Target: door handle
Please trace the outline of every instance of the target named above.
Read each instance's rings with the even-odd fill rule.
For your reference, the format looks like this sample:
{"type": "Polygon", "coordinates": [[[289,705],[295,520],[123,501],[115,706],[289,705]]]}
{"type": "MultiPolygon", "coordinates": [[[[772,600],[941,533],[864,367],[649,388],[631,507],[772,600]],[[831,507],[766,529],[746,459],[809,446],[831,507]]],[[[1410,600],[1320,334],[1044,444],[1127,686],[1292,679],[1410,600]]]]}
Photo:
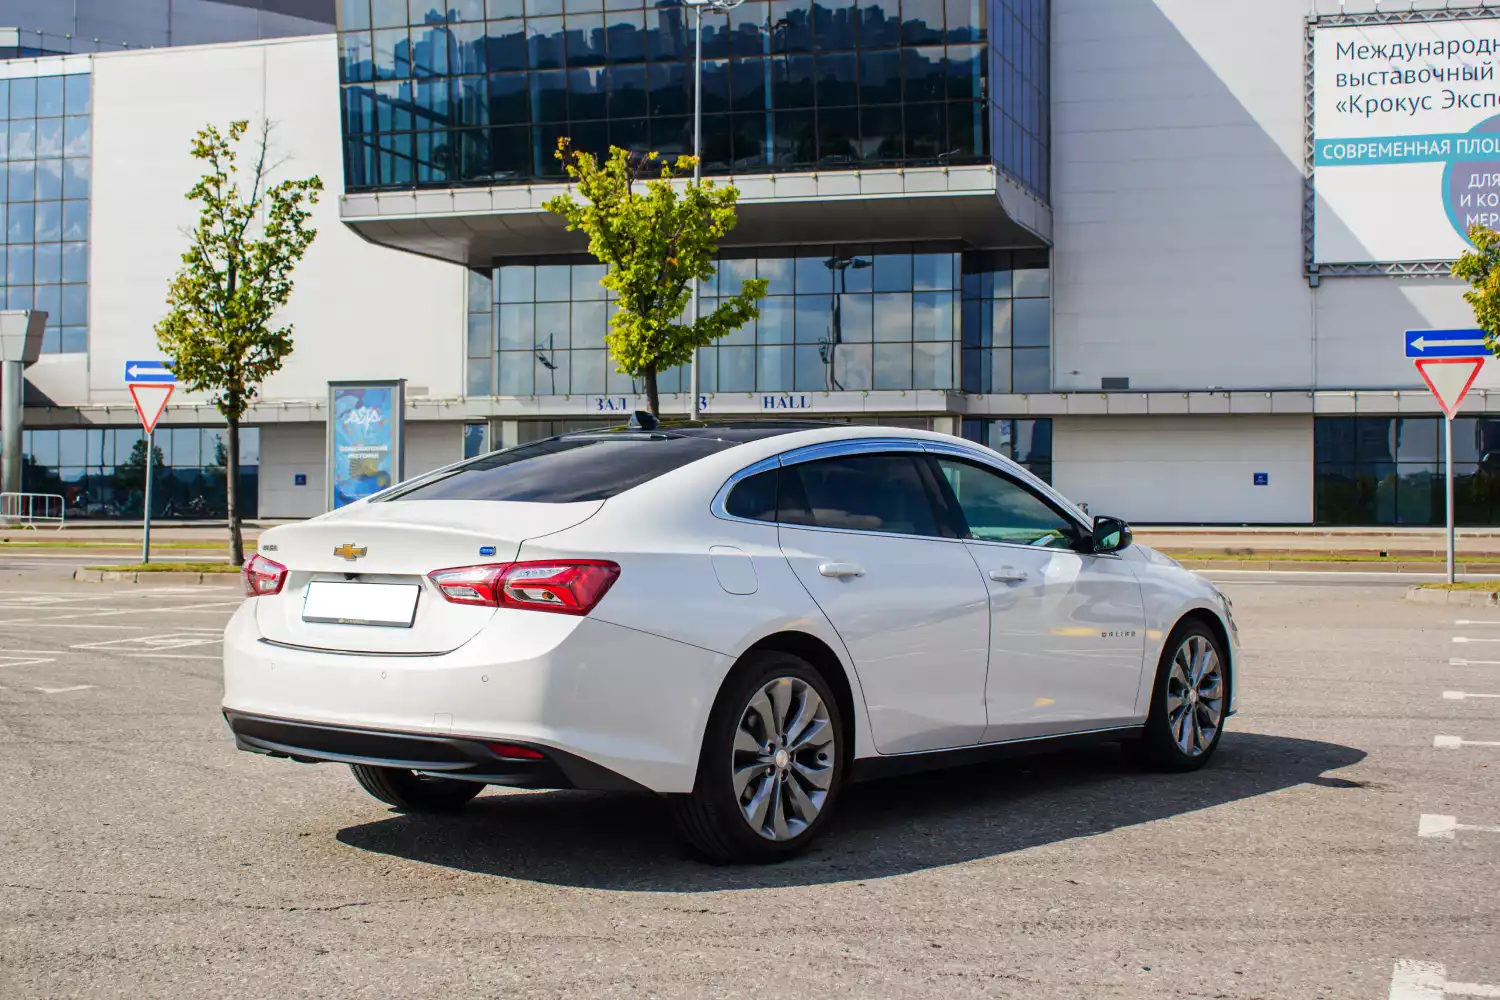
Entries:
{"type": "Polygon", "coordinates": [[[865,572],[863,568],[853,563],[835,562],[821,563],[818,568],[820,575],[832,578],[855,577],[862,577],[865,572]]]}
{"type": "Polygon", "coordinates": [[[987,575],[990,580],[996,582],[1023,582],[1029,578],[1026,571],[1007,566],[999,570],[990,570],[987,575]]]}

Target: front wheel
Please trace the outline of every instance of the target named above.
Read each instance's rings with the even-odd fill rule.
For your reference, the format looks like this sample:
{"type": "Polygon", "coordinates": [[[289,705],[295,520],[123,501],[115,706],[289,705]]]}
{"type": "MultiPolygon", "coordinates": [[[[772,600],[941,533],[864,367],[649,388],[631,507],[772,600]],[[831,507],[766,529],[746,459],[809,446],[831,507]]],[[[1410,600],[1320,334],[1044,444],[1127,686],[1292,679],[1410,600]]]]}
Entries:
{"type": "Polygon", "coordinates": [[[765,652],[749,657],[730,678],[710,717],[694,791],[673,801],[678,828],[691,844],[713,861],[766,863],[784,860],[802,851],[829,819],[842,782],[846,755],[844,723],[836,701],[824,677],[805,660],[786,652],[765,652]]]}
{"type": "Polygon", "coordinates": [[[1228,702],[1227,660],[1218,638],[1206,624],[1194,618],[1179,623],[1165,643],[1153,688],[1150,711],[1141,739],[1132,747],[1140,762],[1156,770],[1179,772],[1193,771],[1205,765],[1215,752],[1221,738],[1228,702]]]}
{"type": "Polygon", "coordinates": [[[410,770],[366,765],[350,765],[350,769],[363,789],[377,799],[404,811],[415,812],[451,811],[460,808],[482,791],[485,786],[481,783],[419,774],[410,770]]]}

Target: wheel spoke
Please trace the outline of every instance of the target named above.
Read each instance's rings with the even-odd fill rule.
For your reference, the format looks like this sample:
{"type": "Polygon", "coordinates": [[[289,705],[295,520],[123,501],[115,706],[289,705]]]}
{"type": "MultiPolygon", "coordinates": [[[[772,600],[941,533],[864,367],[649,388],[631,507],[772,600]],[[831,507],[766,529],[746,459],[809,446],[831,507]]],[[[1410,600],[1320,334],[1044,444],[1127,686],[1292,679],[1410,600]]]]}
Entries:
{"type": "Polygon", "coordinates": [[[776,838],[780,840],[788,839],[791,835],[787,825],[784,778],[779,773],[773,776],[773,782],[771,812],[772,831],[776,838]]]}
{"type": "Polygon", "coordinates": [[[822,703],[815,691],[809,686],[803,685],[800,690],[800,696],[796,703],[796,708],[790,719],[786,724],[784,733],[786,745],[790,747],[800,742],[799,737],[803,730],[815,720],[822,707],[822,703]]]}
{"type": "Polygon", "coordinates": [[[814,821],[820,810],[822,792],[818,792],[819,801],[815,802],[797,779],[789,773],[784,782],[793,818],[800,824],[798,832],[814,821]]]}
{"type": "Polygon", "coordinates": [[[1179,717],[1173,730],[1174,739],[1184,751],[1188,750],[1188,742],[1190,726],[1190,719],[1191,709],[1186,709],[1179,717]]]}
{"type": "Polygon", "coordinates": [[[742,799],[746,788],[753,779],[766,774],[767,764],[761,759],[753,763],[735,770],[733,777],[733,785],[736,796],[742,799]]]}
{"type": "Polygon", "coordinates": [[[833,738],[831,723],[825,718],[818,718],[813,720],[794,738],[789,736],[787,748],[792,751],[822,746],[831,742],[833,738]]]}
{"type": "Polygon", "coordinates": [[[766,688],[755,693],[751,699],[744,717],[741,722],[741,728],[745,728],[745,722],[752,713],[759,719],[761,734],[760,738],[762,742],[766,742],[773,738],[777,733],[773,707],[766,688]]]}
{"type": "Polygon", "coordinates": [[[800,778],[804,782],[818,789],[826,791],[830,786],[833,773],[832,765],[815,768],[800,762],[794,761],[791,768],[800,778]]]}
{"type": "Polygon", "coordinates": [[[746,729],[742,723],[741,727],[736,731],[733,750],[738,753],[747,753],[760,754],[764,752],[764,746],[754,735],[746,729]]]}
{"type": "Polygon", "coordinates": [[[1175,718],[1186,702],[1185,696],[1181,693],[1174,693],[1169,686],[1166,698],[1166,702],[1169,719],[1175,718]]]}
{"type": "Polygon", "coordinates": [[[1191,733],[1190,751],[1194,756],[1203,750],[1204,743],[1198,709],[1195,705],[1190,711],[1191,733]]]}
{"type": "Polygon", "coordinates": [[[742,810],[749,824],[759,833],[763,833],[765,827],[768,810],[771,802],[775,784],[774,775],[767,774],[755,791],[750,801],[742,805],[742,810]]]}
{"type": "Polygon", "coordinates": [[[784,677],[772,682],[765,690],[771,704],[772,714],[770,722],[775,736],[783,737],[786,731],[786,723],[792,699],[792,680],[784,677]]]}

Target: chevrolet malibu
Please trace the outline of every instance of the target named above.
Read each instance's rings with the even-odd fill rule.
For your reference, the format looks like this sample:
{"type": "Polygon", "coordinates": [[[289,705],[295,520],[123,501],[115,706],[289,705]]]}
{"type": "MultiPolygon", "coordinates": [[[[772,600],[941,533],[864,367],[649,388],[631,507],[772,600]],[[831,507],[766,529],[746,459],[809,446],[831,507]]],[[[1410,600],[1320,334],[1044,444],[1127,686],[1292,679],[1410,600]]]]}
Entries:
{"type": "Polygon", "coordinates": [[[982,446],[940,434],[887,428],[778,423],[660,424],[644,413],[626,428],[566,434],[455,464],[307,522],[268,529],[244,572],[249,596],[226,628],[224,713],[240,749],[298,761],[346,763],[366,792],[403,811],[460,808],[486,786],[654,791],[669,798],[682,836],[713,861],[775,862],[802,850],[835,815],[841,788],[859,779],[1095,740],[1120,742],[1146,767],[1192,771],[1212,758],[1232,709],[1238,639],[1229,601],[1215,587],[1133,540],[1123,521],[1087,514],[1020,466],[982,446]]]}

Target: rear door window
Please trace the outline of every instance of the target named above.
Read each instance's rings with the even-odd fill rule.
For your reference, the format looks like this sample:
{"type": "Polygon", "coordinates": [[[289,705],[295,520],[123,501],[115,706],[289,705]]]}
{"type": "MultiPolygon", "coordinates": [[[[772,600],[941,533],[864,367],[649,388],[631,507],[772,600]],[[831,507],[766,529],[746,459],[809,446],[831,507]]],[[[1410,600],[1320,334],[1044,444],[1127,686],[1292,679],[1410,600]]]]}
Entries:
{"type": "Polygon", "coordinates": [[[554,438],[482,456],[431,479],[421,480],[407,488],[394,490],[385,500],[425,500],[448,499],[559,503],[604,500],[740,442],[700,436],[630,435],[619,434],[554,438]]]}
{"type": "Polygon", "coordinates": [[[795,464],[781,468],[777,518],[780,522],[850,530],[940,537],[939,520],[934,511],[932,491],[923,474],[921,455],[904,453],[845,456],[795,464]]]}

